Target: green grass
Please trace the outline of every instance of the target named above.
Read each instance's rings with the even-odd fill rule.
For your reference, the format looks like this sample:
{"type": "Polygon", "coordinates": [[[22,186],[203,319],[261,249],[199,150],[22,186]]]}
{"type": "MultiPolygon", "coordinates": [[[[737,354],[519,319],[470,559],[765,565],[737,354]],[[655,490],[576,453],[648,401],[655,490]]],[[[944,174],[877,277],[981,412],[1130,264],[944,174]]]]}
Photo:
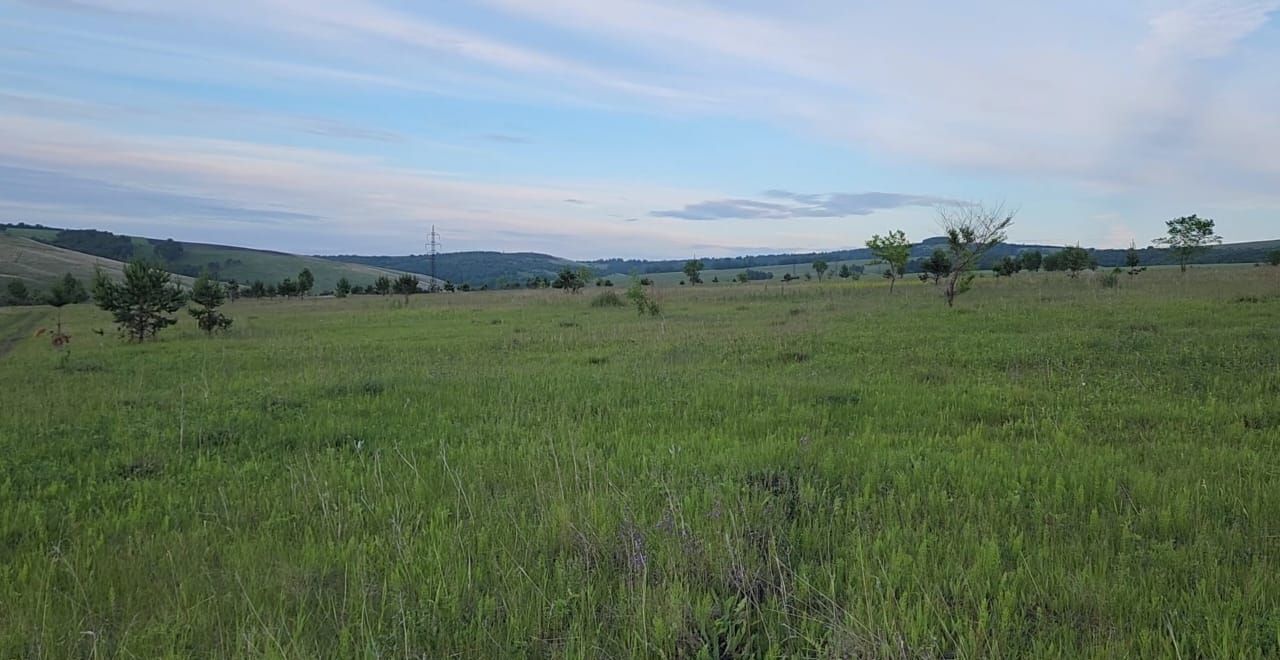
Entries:
{"type": "Polygon", "coordinates": [[[1188,277],[1152,271],[1113,290],[1055,275],[984,281],[948,310],[933,287],[908,281],[891,298],[883,282],[661,288],[662,318],[639,318],[631,308],[591,308],[589,295],[526,291],[416,297],[406,310],[388,300],[242,301],[227,307],[237,324],[226,338],[204,339],[187,317],[155,343],[130,346],[88,330],[107,326],[102,314],[83,305],[63,311],[74,338],[67,367],[13,310],[0,310],[0,331],[22,335],[0,368],[0,657],[252,655],[299,657],[723,656],[926,657],[1275,657],[1280,651],[1280,281],[1277,269],[1198,269],[1188,277]]]}

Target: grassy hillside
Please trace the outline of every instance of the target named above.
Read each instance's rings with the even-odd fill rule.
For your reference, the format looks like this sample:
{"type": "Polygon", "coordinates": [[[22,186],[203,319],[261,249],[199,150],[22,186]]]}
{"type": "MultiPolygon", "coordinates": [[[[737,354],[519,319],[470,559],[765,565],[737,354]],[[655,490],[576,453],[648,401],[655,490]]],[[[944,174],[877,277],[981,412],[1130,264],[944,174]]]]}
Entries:
{"type": "MultiPolygon", "coordinates": [[[[560,270],[566,267],[577,268],[582,264],[565,259],[538,253],[513,253],[474,251],[468,252],[443,253],[437,256],[437,277],[457,284],[468,283],[474,286],[487,285],[500,287],[507,283],[521,283],[533,277],[544,277],[553,279],[560,270]]],[[[383,256],[337,255],[324,258],[349,263],[362,264],[428,275],[430,271],[428,255],[383,256]]]]}
{"type": "Polygon", "coordinates": [[[19,236],[0,232],[0,286],[5,280],[20,279],[39,289],[68,272],[85,281],[92,278],[97,269],[118,274],[123,265],[119,262],[57,247],[19,236]]]}
{"type": "Polygon", "coordinates": [[[1280,268],[1204,268],[1186,275],[1159,269],[1105,290],[1095,278],[1040,274],[982,280],[950,310],[933,287],[908,280],[891,296],[882,281],[659,288],[663,316],[652,318],[552,290],[417,296],[407,309],[377,297],[305,301],[240,301],[225,308],[237,321],[229,335],[206,340],[185,316],[155,343],[129,345],[88,331],[108,325],[104,315],[85,305],[65,310],[74,339],[66,367],[43,338],[30,338],[31,310],[0,310],[0,330],[20,335],[0,367],[0,595],[0,657],[553,657],[1266,658],[1280,654],[1280,411],[1280,268]]]}
{"type": "MultiPolygon", "coordinates": [[[[94,251],[124,258],[151,258],[161,260],[170,271],[193,277],[206,269],[223,281],[234,279],[244,284],[258,279],[274,284],[287,277],[295,278],[302,269],[309,268],[315,277],[315,292],[331,290],[340,278],[346,277],[355,285],[367,285],[383,274],[393,278],[403,271],[271,251],[199,243],[175,242],[180,249],[167,254],[153,239],[112,235],[96,231],[96,235],[80,240],[67,240],[68,246],[74,246],[87,254],[89,258],[101,260],[102,256],[94,256],[94,251]]],[[[60,229],[16,227],[9,226],[0,236],[23,237],[55,245],[59,243],[60,229]]],[[[5,271],[0,271],[0,277],[6,276],[5,271]]]]}

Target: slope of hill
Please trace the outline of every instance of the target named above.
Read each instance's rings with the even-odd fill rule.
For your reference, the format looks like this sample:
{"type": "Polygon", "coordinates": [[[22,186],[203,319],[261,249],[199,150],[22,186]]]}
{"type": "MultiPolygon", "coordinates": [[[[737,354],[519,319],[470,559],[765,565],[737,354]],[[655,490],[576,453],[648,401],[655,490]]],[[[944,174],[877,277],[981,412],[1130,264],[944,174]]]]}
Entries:
{"type": "MultiPolygon", "coordinates": [[[[331,290],[340,278],[345,277],[356,285],[365,286],[383,274],[394,279],[404,271],[359,264],[344,263],[338,260],[237,247],[126,236],[92,230],[70,230],[22,225],[0,226],[0,235],[84,256],[91,262],[107,260],[115,263],[132,258],[152,258],[162,262],[173,272],[190,277],[198,276],[204,270],[225,281],[233,279],[243,283],[259,280],[271,283],[294,277],[305,268],[311,270],[315,278],[315,292],[331,290]]],[[[38,285],[49,277],[35,277],[34,270],[27,276],[5,272],[11,268],[5,259],[0,276],[21,276],[38,285]]],[[[62,256],[75,262],[76,257],[62,256]]],[[[64,270],[54,274],[60,277],[64,270]]]]}
{"type": "MultiPolygon", "coordinates": [[[[564,267],[577,268],[581,263],[549,255],[536,253],[511,253],[479,251],[438,254],[436,268],[439,279],[461,284],[500,286],[506,283],[520,283],[537,276],[552,278],[564,267]]],[[[383,256],[336,255],[322,258],[348,263],[400,270],[421,274],[430,273],[428,255],[383,256]]]]}
{"type": "Polygon", "coordinates": [[[85,282],[94,276],[96,270],[101,269],[110,273],[119,273],[124,265],[120,262],[50,245],[25,237],[0,233],[0,282],[16,279],[22,280],[29,286],[41,287],[68,272],[85,282]]]}

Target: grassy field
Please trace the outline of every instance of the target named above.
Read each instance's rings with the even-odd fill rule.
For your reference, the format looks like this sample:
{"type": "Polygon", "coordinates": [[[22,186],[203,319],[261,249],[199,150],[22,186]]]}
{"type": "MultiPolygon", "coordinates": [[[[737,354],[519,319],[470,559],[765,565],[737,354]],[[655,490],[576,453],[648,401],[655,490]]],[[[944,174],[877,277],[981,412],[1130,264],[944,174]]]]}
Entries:
{"type": "Polygon", "coordinates": [[[227,307],[237,324],[226,337],[205,339],[187,317],[153,344],[125,345],[112,336],[103,314],[83,305],[63,311],[74,338],[67,366],[33,331],[53,310],[0,310],[0,332],[14,338],[0,368],[0,657],[505,657],[535,655],[582,657],[1277,657],[1280,638],[1280,269],[1196,269],[1187,276],[1154,270],[1109,291],[1092,279],[1040,274],[984,281],[948,310],[934,288],[911,280],[890,297],[881,281],[664,288],[660,319],[588,304],[597,292],[517,291],[416,297],[407,310],[386,299],[242,301],[227,307]]]}

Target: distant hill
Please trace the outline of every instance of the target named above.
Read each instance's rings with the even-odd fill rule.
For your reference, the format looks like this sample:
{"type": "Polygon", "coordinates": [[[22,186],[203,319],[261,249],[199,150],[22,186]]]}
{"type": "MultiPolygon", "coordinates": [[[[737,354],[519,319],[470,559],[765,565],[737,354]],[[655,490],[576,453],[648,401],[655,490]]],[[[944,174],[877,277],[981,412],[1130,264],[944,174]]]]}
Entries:
{"type": "MultiPolygon", "coordinates": [[[[534,277],[553,278],[563,267],[578,268],[581,263],[545,254],[523,252],[511,253],[479,251],[438,254],[436,266],[437,277],[457,284],[468,283],[474,286],[488,285],[500,287],[507,284],[518,284],[534,277]]],[[[381,256],[337,255],[322,258],[348,263],[399,270],[421,274],[429,274],[430,270],[428,255],[381,256]]]]}
{"type": "Polygon", "coordinates": [[[71,271],[78,276],[91,276],[95,263],[112,263],[117,269],[121,262],[140,257],[159,260],[172,272],[189,277],[198,276],[204,269],[223,281],[234,279],[245,284],[257,280],[272,283],[295,277],[303,268],[309,268],[315,276],[315,292],[331,290],[340,278],[347,277],[354,285],[365,286],[380,276],[398,277],[402,271],[315,257],[237,247],[128,236],[93,230],[73,230],[27,225],[0,225],[0,236],[9,240],[10,250],[21,249],[24,254],[35,249],[32,245],[58,249],[62,252],[45,251],[40,253],[49,256],[45,267],[32,269],[13,262],[7,258],[0,260],[0,278],[21,278],[39,287],[68,270],[57,271],[52,255],[57,254],[69,264],[81,263],[82,271],[71,271]],[[26,240],[18,244],[13,240],[26,240]],[[57,272],[47,272],[50,267],[57,272]]]}
{"type": "Polygon", "coordinates": [[[6,285],[9,280],[18,279],[39,289],[68,272],[87,284],[99,269],[110,274],[120,274],[124,263],[43,243],[32,239],[0,232],[0,286],[6,285]]]}

